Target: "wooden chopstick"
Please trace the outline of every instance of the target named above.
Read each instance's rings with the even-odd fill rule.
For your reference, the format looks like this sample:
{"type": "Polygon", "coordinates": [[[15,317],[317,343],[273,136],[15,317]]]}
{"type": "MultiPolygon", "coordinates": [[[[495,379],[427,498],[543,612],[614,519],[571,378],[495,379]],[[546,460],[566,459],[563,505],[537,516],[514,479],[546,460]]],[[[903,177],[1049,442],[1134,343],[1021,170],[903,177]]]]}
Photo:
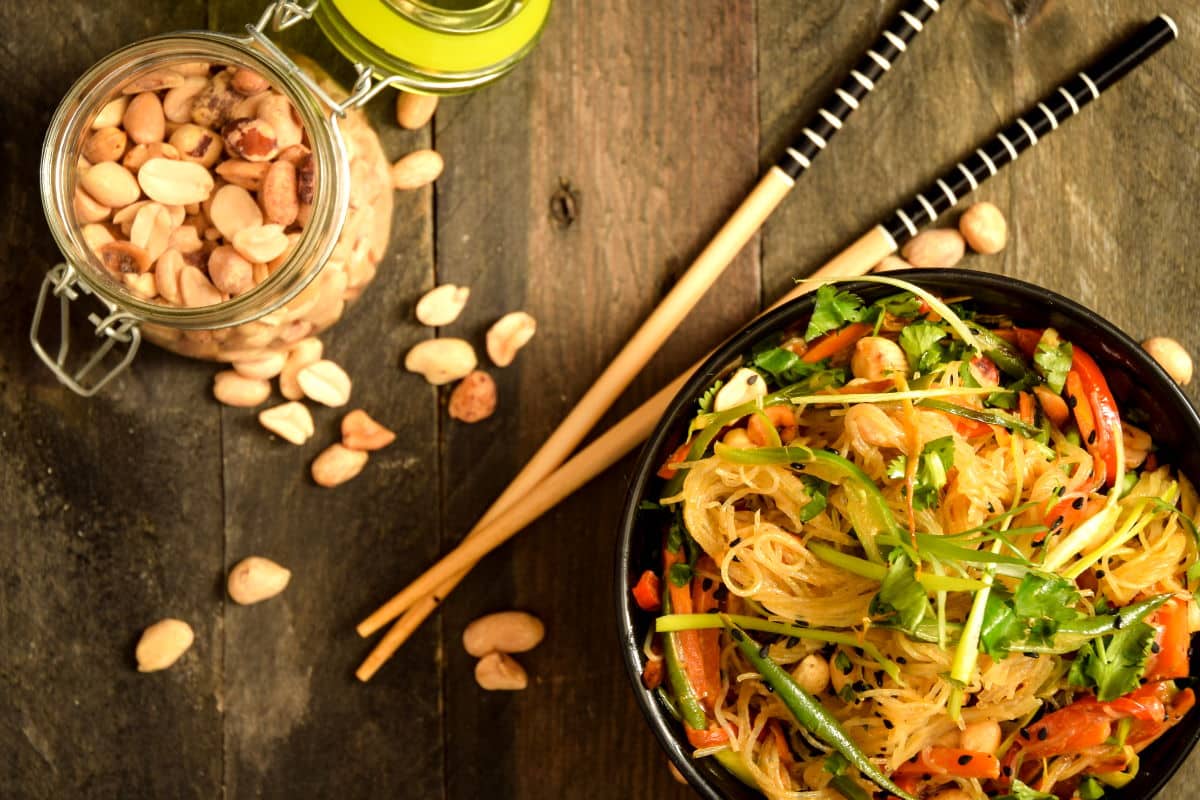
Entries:
{"type": "MultiPolygon", "coordinates": [[[[622,392],[793,187],[795,179],[803,173],[916,36],[939,7],[939,0],[913,0],[862,58],[777,163],[765,173],[751,193],[614,360],[469,534],[468,539],[534,488],[565,459],[622,392]]],[[[422,602],[421,607],[411,609],[419,619],[400,623],[389,638],[403,640],[457,584],[456,579],[422,602]]],[[[368,636],[406,610],[393,600],[359,624],[359,635],[368,636]]],[[[358,676],[365,681],[375,670],[359,669],[358,676]]]]}
{"type": "MultiPolygon", "coordinates": [[[[917,233],[918,227],[934,220],[1050,132],[1176,37],[1178,29],[1170,18],[1161,14],[1108,54],[1056,90],[932,184],[813,275],[814,280],[861,275],[917,233]]],[[[533,489],[518,508],[492,515],[491,521],[479,525],[465,541],[389,603],[402,608],[421,601],[383,639],[360,668],[358,676],[366,681],[422,622],[412,612],[438,604],[422,595],[456,585],[475,562],[628,452],[649,433],[687,377],[686,373],[654,396],[533,489]]],[[[814,289],[817,283],[802,283],[774,304],[772,308],[814,289]]]]}

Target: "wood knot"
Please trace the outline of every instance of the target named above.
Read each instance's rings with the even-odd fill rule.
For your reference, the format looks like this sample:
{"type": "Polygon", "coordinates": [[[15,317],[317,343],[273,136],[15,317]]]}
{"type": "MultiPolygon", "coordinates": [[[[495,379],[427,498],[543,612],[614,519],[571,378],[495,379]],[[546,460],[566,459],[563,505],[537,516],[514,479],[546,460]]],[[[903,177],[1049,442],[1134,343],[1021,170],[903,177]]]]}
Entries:
{"type": "Polygon", "coordinates": [[[550,199],[550,214],[551,218],[559,228],[565,229],[571,226],[578,217],[580,200],[578,192],[572,186],[568,178],[559,178],[559,188],[553,193],[550,199]]]}

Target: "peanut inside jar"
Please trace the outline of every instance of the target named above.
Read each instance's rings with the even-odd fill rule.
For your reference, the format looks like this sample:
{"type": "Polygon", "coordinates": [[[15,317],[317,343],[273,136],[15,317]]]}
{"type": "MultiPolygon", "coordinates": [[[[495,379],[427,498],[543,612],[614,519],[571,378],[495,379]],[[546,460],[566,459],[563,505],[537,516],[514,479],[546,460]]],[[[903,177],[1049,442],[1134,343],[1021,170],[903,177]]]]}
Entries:
{"type": "MultiPolygon", "coordinates": [[[[100,107],[80,143],[73,206],[75,222],[103,272],[135,299],[180,310],[214,306],[242,297],[247,300],[289,260],[310,223],[319,173],[310,137],[328,133],[308,131],[285,92],[249,67],[202,61],[181,61],[137,74],[122,85],[118,94],[100,107]]],[[[151,341],[189,356],[234,362],[268,350],[279,350],[332,325],[372,278],[387,243],[392,212],[387,163],[377,138],[360,111],[351,111],[340,125],[349,156],[350,194],[346,221],[328,260],[304,290],[279,308],[265,307],[260,318],[231,327],[192,331],[148,322],[142,328],[151,341]]],[[[320,70],[308,62],[309,74],[320,70]]]]}

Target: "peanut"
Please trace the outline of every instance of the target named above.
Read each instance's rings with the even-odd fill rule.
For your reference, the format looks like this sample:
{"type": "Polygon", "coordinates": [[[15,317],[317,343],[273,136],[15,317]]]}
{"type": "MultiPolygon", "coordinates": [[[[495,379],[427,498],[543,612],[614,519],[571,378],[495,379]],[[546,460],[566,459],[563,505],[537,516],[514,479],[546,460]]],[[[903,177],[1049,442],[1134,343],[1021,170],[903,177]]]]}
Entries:
{"type": "Polygon", "coordinates": [[[993,720],[986,720],[966,725],[960,735],[960,745],[962,749],[976,752],[995,753],[1000,747],[1002,736],[1002,732],[998,723],[993,720]]]}
{"type": "Polygon", "coordinates": [[[91,125],[92,129],[99,129],[107,127],[114,127],[120,125],[129,102],[129,97],[122,96],[113,99],[104,105],[92,121],[91,125]]]}
{"type": "Polygon", "coordinates": [[[214,181],[209,171],[199,164],[159,157],[149,159],[138,171],[137,182],[148,197],[159,202],[170,205],[185,205],[190,203],[201,202],[209,198],[214,188],[214,181]]]}
{"type": "Polygon", "coordinates": [[[856,343],[851,362],[851,369],[854,377],[870,380],[878,380],[893,374],[907,375],[909,366],[907,357],[899,345],[887,338],[878,336],[867,336],[856,343]]]}
{"type": "Polygon", "coordinates": [[[257,118],[267,125],[273,132],[276,145],[280,150],[301,144],[303,137],[303,129],[295,119],[291,105],[287,98],[280,94],[274,92],[265,96],[257,105],[256,112],[257,118]]]}
{"type": "Polygon", "coordinates": [[[495,411],[497,400],[497,390],[493,379],[485,372],[477,370],[467,375],[454,389],[449,399],[448,412],[451,417],[467,423],[474,423],[490,417],[495,411]]]}
{"type": "Polygon", "coordinates": [[[344,370],[333,361],[319,360],[301,369],[297,375],[297,381],[304,395],[317,402],[330,407],[340,407],[348,402],[351,391],[351,380],[344,370]]]}
{"type": "Polygon", "coordinates": [[[98,255],[99,248],[108,243],[116,240],[110,230],[103,224],[84,224],[80,232],[84,241],[91,250],[98,255]]]}
{"type": "Polygon", "coordinates": [[[392,443],[396,439],[396,434],[383,426],[372,418],[362,409],[356,409],[345,416],[341,423],[342,443],[347,447],[354,450],[372,451],[384,448],[392,443]]]}
{"type": "Polygon", "coordinates": [[[819,694],[829,687],[830,679],[830,671],[828,661],[818,653],[811,653],[803,658],[792,671],[792,675],[803,689],[813,695],[819,694]]]}
{"type": "Polygon", "coordinates": [[[73,208],[77,223],[87,224],[100,222],[108,218],[113,209],[98,202],[78,186],[74,191],[73,208]]]}
{"type": "Polygon", "coordinates": [[[143,300],[151,300],[157,296],[157,289],[155,277],[152,273],[139,273],[122,274],[122,281],[128,290],[136,297],[143,300]]]}
{"type": "Polygon", "coordinates": [[[469,297],[470,289],[452,284],[444,284],[433,289],[420,298],[415,309],[415,315],[422,324],[432,327],[439,327],[448,325],[455,321],[461,313],[469,297]]]}
{"type": "Polygon", "coordinates": [[[416,130],[425,126],[432,119],[438,104],[438,97],[433,95],[422,95],[402,91],[398,93],[396,107],[396,115],[398,124],[405,129],[416,130]]]}
{"type": "Polygon", "coordinates": [[[230,598],[240,605],[254,604],[278,595],[287,587],[291,577],[291,572],[272,560],[256,556],[251,556],[241,561],[232,568],[227,579],[227,588],[230,598]]]}
{"type": "Polygon", "coordinates": [[[165,118],[162,105],[157,95],[152,92],[143,92],[132,99],[127,107],[122,121],[125,131],[132,140],[139,144],[148,144],[163,141],[165,134],[165,118]]]}
{"type": "Polygon", "coordinates": [[[185,265],[182,254],[177,249],[167,249],[155,262],[155,278],[158,294],[171,303],[178,304],[182,301],[180,290],[180,275],[185,265]]]}
{"type": "Polygon", "coordinates": [[[139,672],[152,672],[162,670],[171,666],[190,648],[194,641],[194,632],[187,623],[177,619],[168,618],[155,623],[144,630],[137,645],[135,654],[139,672]]]}
{"type": "Polygon", "coordinates": [[[489,691],[519,691],[527,688],[528,682],[527,674],[520,664],[510,657],[502,653],[489,653],[478,661],[475,668],[475,678],[480,687],[489,691]]]}
{"type": "Polygon", "coordinates": [[[168,248],[174,249],[184,255],[198,252],[203,246],[195,226],[190,224],[183,224],[173,230],[168,240],[168,248]]]}
{"type": "Polygon", "coordinates": [[[252,407],[260,405],[270,397],[271,385],[265,380],[244,377],[233,370],[225,370],[215,374],[213,392],[215,398],[223,404],[238,407],[252,407]]]}
{"type": "Polygon", "coordinates": [[[257,203],[248,191],[238,186],[226,185],[219,188],[212,197],[209,215],[213,225],[227,241],[231,242],[240,231],[246,228],[262,225],[262,213],[257,203]]]}
{"type": "Polygon", "coordinates": [[[199,76],[207,77],[211,68],[210,62],[202,61],[192,61],[173,64],[171,68],[186,77],[199,76]]]}
{"type": "Polygon", "coordinates": [[[912,269],[913,265],[896,255],[887,255],[872,270],[872,272],[879,273],[912,269]]]}
{"type": "Polygon", "coordinates": [[[151,262],[144,250],[127,241],[114,241],[101,246],[97,252],[105,268],[115,275],[140,274],[148,271],[151,266],[151,262]]]}
{"type": "Polygon", "coordinates": [[[179,293],[182,304],[188,307],[199,307],[216,304],[222,302],[224,298],[204,273],[194,266],[187,265],[183,268],[179,275],[179,293]]]}
{"type": "Polygon", "coordinates": [[[150,71],[142,74],[128,82],[122,89],[122,94],[129,95],[140,95],[144,93],[152,93],[162,90],[171,89],[182,85],[186,79],[182,73],[170,68],[164,68],[150,71]]]}
{"type": "Polygon", "coordinates": [[[233,89],[242,94],[248,96],[258,94],[270,88],[269,82],[260,74],[247,68],[237,68],[231,80],[231,85],[233,89]]]}
{"type": "Polygon", "coordinates": [[[235,371],[244,376],[254,378],[268,380],[279,375],[287,361],[287,353],[279,351],[267,351],[260,357],[248,360],[234,361],[232,365],[235,371]]]}
{"type": "Polygon", "coordinates": [[[251,191],[257,191],[262,188],[264,177],[272,164],[264,162],[250,162],[239,159],[228,159],[218,164],[215,169],[216,173],[229,183],[251,191]]]}
{"type": "Polygon", "coordinates": [[[115,162],[101,162],[84,171],[79,179],[79,184],[88,195],[99,203],[110,208],[120,208],[135,202],[140,194],[138,182],[128,170],[115,162]]]}
{"type": "Polygon", "coordinates": [[[93,164],[106,161],[118,161],[124,153],[128,142],[128,135],[118,127],[105,127],[94,131],[85,141],[81,154],[93,164]]]}
{"type": "Polygon", "coordinates": [[[171,160],[180,160],[179,151],[174,146],[164,142],[157,142],[149,144],[138,144],[126,152],[121,161],[122,166],[136,174],[146,162],[152,158],[165,158],[171,160]]]}
{"type": "Polygon", "coordinates": [[[1175,382],[1181,385],[1189,384],[1193,374],[1193,364],[1192,359],[1186,349],[1176,340],[1161,336],[1147,339],[1142,344],[1143,349],[1160,365],[1175,382]]]}
{"type": "Polygon", "coordinates": [[[268,123],[256,118],[238,118],[227,123],[222,130],[226,151],[233,157],[253,162],[271,161],[278,153],[277,140],[274,128],[268,123]]]}
{"type": "Polygon", "coordinates": [[[313,434],[315,429],[311,414],[306,406],[296,401],[291,401],[262,411],[257,415],[261,425],[268,430],[294,445],[303,445],[313,434]]]}
{"type": "Polygon", "coordinates": [[[178,128],[170,135],[169,144],[178,150],[181,159],[199,164],[207,168],[212,168],[222,153],[223,143],[220,136],[215,132],[191,123],[185,123],[178,128]]]}
{"type": "Polygon", "coordinates": [[[307,366],[321,359],[323,352],[323,346],[319,339],[312,337],[297,341],[289,351],[288,358],[279,377],[280,391],[283,396],[291,400],[297,400],[305,396],[298,382],[298,373],[307,366]]]}
{"type": "Polygon", "coordinates": [[[146,204],[138,210],[130,229],[129,240],[132,244],[145,250],[149,260],[153,262],[166,250],[170,234],[173,228],[170,210],[160,204],[151,202],[146,204]]]}
{"type": "Polygon", "coordinates": [[[171,89],[167,92],[162,100],[164,115],[168,122],[179,123],[191,123],[191,112],[196,97],[208,84],[207,74],[194,76],[186,76],[183,83],[179,86],[171,89]]]}
{"type": "Polygon", "coordinates": [[[361,472],[368,460],[368,452],[348,449],[340,444],[333,444],[316,457],[311,466],[311,472],[314,482],[323,487],[331,488],[351,480],[361,472]]]}
{"type": "Polygon", "coordinates": [[[231,88],[230,83],[232,76],[231,71],[227,70],[214,75],[209,83],[194,97],[191,112],[191,121],[199,125],[215,129],[220,128],[231,118],[230,113],[233,108],[244,97],[231,88]]]}
{"type": "Polygon", "coordinates": [[[486,341],[488,355],[497,366],[506,367],[512,363],[518,350],[528,343],[536,331],[536,321],[527,313],[518,311],[504,315],[487,331],[486,341]]]}
{"type": "Polygon", "coordinates": [[[297,192],[297,173],[295,165],[281,158],[272,164],[263,176],[260,197],[266,221],[286,227],[296,222],[299,210],[299,204],[297,192]]]}
{"type": "Polygon", "coordinates": [[[530,650],[537,646],[544,638],[544,626],[538,618],[525,612],[517,611],[507,611],[490,614],[477,619],[468,625],[463,633],[463,646],[470,655],[481,658],[491,652],[510,653],[518,653],[530,650]]]}
{"type": "Polygon", "coordinates": [[[993,204],[986,202],[977,202],[969,207],[959,219],[959,230],[972,250],[978,253],[988,255],[997,253],[1004,249],[1007,241],[1007,223],[1001,211],[993,204]]]}
{"type": "Polygon", "coordinates": [[[231,246],[221,246],[214,249],[208,258],[208,272],[213,285],[221,292],[233,296],[240,295],[254,288],[253,269],[252,263],[244,258],[231,246]]]}
{"type": "Polygon", "coordinates": [[[432,150],[418,150],[405,156],[393,164],[390,172],[393,189],[402,190],[412,190],[420,188],[434,182],[440,175],[444,168],[444,162],[440,154],[432,150]]]}
{"type": "Polygon", "coordinates": [[[232,244],[241,255],[249,261],[255,263],[266,263],[281,255],[288,247],[288,239],[281,224],[261,224],[243,228],[233,235],[232,244]]]}
{"type": "Polygon", "coordinates": [[[423,341],[414,346],[406,355],[404,365],[407,370],[423,375],[428,382],[434,385],[443,385],[464,377],[476,368],[477,360],[474,350],[469,343],[461,339],[451,338],[437,338],[423,341]]]}
{"type": "Polygon", "coordinates": [[[906,261],[918,268],[953,267],[963,258],[965,251],[965,241],[960,233],[953,229],[935,229],[921,232],[903,246],[901,254],[906,261]]]}

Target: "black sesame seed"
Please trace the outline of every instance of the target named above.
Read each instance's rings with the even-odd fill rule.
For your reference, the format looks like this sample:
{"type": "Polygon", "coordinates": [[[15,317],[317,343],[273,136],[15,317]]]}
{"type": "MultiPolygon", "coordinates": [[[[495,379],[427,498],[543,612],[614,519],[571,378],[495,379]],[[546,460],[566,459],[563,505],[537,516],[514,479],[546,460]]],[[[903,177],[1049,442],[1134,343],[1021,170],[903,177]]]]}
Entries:
{"type": "Polygon", "coordinates": [[[907,659],[903,656],[899,656],[895,659],[898,664],[903,665],[907,664],[907,659]]]}
{"type": "Polygon", "coordinates": [[[1058,516],[1053,522],[1050,526],[1050,532],[1053,532],[1059,529],[1064,523],[1064,517],[1058,516]]]}
{"type": "Polygon", "coordinates": [[[877,670],[874,674],[875,680],[877,686],[882,686],[885,676],[885,672],[881,670],[877,670]]]}
{"type": "Polygon", "coordinates": [[[759,649],[758,653],[760,657],[764,659],[768,657],[770,645],[768,644],[763,644],[759,649]]]}
{"type": "Polygon", "coordinates": [[[739,642],[743,641],[745,637],[741,630],[735,628],[730,631],[731,636],[735,641],[739,642]]]}
{"type": "Polygon", "coordinates": [[[1077,405],[1077,398],[1073,395],[1068,394],[1066,398],[1066,404],[1070,410],[1074,410],[1077,405]]]}
{"type": "Polygon", "coordinates": [[[1072,501],[1071,505],[1075,510],[1079,510],[1083,508],[1085,501],[1083,497],[1078,497],[1072,501]]]}
{"type": "Polygon", "coordinates": [[[1044,741],[1048,738],[1049,734],[1047,727],[1040,727],[1037,733],[1037,739],[1040,741],[1044,741]]]}
{"type": "Polygon", "coordinates": [[[1157,654],[1161,652],[1161,647],[1158,642],[1154,642],[1151,647],[1151,651],[1153,654],[1157,654]]]}
{"type": "Polygon", "coordinates": [[[1118,630],[1125,626],[1124,625],[1123,618],[1119,615],[1114,616],[1113,625],[1114,629],[1118,630]]]}
{"type": "Polygon", "coordinates": [[[894,729],[895,725],[891,720],[884,718],[883,723],[884,727],[888,730],[894,729]]]}
{"type": "Polygon", "coordinates": [[[800,641],[799,637],[791,636],[786,641],[785,647],[792,648],[798,645],[800,641]]]}
{"type": "Polygon", "coordinates": [[[1097,439],[1097,432],[1094,430],[1089,433],[1087,440],[1087,445],[1094,445],[1097,439]]]}
{"type": "Polygon", "coordinates": [[[1028,740],[1031,738],[1029,731],[1026,729],[1021,729],[1020,735],[1023,739],[1028,740]]]}
{"type": "Polygon", "coordinates": [[[704,578],[701,583],[701,588],[704,593],[707,593],[712,590],[713,586],[713,581],[709,578],[704,578]]]}
{"type": "Polygon", "coordinates": [[[973,760],[973,755],[965,754],[961,755],[957,758],[957,763],[961,766],[965,766],[973,760]]]}
{"type": "Polygon", "coordinates": [[[1012,777],[1013,770],[1011,766],[1004,766],[1002,769],[1002,774],[1006,777],[1012,777]]]}
{"type": "Polygon", "coordinates": [[[1095,570],[1095,576],[1097,580],[1104,578],[1107,573],[1103,570],[1095,570]]]}
{"type": "Polygon", "coordinates": [[[753,374],[746,378],[746,385],[750,386],[754,385],[757,381],[759,376],[757,374],[753,374]]]}
{"type": "Polygon", "coordinates": [[[988,511],[989,513],[993,513],[995,512],[995,508],[992,502],[990,500],[987,505],[988,511]]]}
{"type": "Polygon", "coordinates": [[[870,689],[869,685],[863,681],[859,680],[852,684],[852,689],[857,693],[861,693],[866,691],[870,689]]]}
{"type": "Polygon", "coordinates": [[[742,541],[741,537],[736,537],[730,541],[729,546],[731,549],[739,545],[742,541]]]}

